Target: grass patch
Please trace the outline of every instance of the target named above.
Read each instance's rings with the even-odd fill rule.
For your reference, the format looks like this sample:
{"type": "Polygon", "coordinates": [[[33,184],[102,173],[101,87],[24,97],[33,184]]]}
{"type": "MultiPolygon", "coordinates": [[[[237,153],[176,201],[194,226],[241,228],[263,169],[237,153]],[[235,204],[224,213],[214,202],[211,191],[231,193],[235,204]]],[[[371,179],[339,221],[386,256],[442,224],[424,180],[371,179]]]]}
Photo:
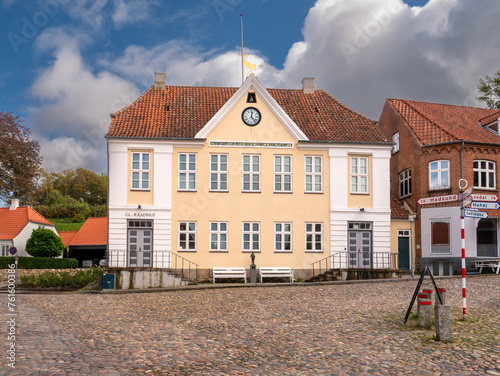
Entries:
{"type": "Polygon", "coordinates": [[[58,231],[78,231],[82,227],[85,222],[86,221],[80,222],[74,222],[73,219],[67,218],[48,218],[49,221],[55,224],[57,232],[58,231]]]}

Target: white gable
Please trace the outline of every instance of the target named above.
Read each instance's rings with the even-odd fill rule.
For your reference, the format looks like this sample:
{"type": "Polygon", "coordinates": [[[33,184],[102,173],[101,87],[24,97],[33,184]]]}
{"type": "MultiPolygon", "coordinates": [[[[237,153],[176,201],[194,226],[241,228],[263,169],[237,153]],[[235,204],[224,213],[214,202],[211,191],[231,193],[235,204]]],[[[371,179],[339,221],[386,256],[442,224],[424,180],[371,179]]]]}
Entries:
{"type": "Polygon", "coordinates": [[[205,126],[196,134],[195,138],[207,138],[209,135],[243,97],[249,91],[253,89],[273,113],[297,141],[303,141],[308,140],[307,136],[303,133],[297,125],[286,113],[260,82],[254,74],[251,74],[236,92],[221,108],[205,126]]]}

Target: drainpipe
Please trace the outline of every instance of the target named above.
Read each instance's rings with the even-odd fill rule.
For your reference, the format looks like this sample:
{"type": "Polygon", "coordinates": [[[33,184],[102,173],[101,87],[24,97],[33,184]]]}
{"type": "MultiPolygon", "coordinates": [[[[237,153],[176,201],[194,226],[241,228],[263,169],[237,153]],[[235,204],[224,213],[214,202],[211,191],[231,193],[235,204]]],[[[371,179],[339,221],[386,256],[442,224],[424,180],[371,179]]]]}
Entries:
{"type": "Polygon", "coordinates": [[[463,179],[463,156],[464,146],[464,142],[465,141],[461,140],[461,143],[460,158],[461,175],[461,179],[463,179]]]}

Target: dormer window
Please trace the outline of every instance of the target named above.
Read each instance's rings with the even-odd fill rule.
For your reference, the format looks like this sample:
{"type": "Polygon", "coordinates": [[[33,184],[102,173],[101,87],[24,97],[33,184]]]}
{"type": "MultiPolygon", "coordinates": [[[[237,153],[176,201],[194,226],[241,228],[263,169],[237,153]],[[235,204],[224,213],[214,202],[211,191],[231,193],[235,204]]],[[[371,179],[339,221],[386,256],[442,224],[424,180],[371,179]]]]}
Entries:
{"type": "Polygon", "coordinates": [[[490,124],[485,126],[485,128],[489,130],[498,135],[499,134],[498,125],[500,121],[500,118],[499,120],[490,124]]]}

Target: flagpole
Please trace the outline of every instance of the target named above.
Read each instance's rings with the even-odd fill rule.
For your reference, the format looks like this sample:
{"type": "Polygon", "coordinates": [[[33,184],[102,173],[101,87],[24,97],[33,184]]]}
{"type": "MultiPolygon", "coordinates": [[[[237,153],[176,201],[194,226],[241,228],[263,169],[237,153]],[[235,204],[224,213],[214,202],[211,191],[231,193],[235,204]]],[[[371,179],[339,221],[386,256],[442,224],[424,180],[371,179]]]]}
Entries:
{"type": "Polygon", "coordinates": [[[241,67],[242,81],[242,85],[244,81],[244,62],[243,64],[244,59],[243,40],[243,16],[244,15],[240,14],[241,36],[241,67]]]}

